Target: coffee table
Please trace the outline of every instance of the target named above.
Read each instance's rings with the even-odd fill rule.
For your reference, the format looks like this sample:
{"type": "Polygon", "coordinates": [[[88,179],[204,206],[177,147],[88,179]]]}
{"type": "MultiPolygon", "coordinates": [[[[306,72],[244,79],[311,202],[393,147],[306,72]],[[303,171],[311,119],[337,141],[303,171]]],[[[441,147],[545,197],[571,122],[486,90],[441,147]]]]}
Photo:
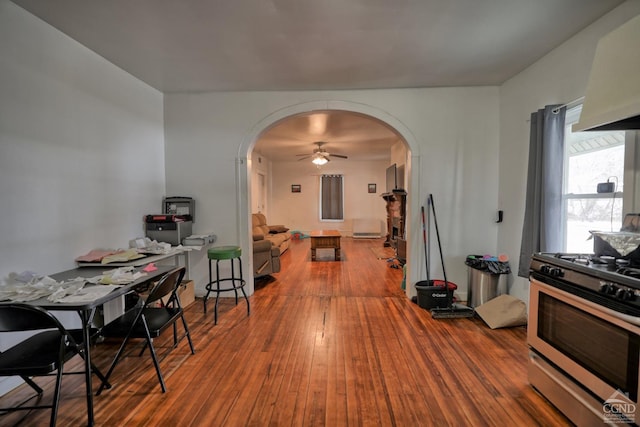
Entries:
{"type": "Polygon", "coordinates": [[[309,233],[311,246],[311,260],[316,261],[316,249],[334,249],[334,258],[337,262],[340,258],[340,243],[341,235],[338,230],[314,230],[309,233]]]}

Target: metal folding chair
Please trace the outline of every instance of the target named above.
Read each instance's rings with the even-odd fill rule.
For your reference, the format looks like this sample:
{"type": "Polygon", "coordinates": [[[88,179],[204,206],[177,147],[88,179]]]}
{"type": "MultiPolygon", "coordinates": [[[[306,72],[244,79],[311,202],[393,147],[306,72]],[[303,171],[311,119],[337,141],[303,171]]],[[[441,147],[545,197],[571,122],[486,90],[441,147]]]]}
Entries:
{"type": "Polygon", "coordinates": [[[188,338],[191,354],[195,353],[189,330],[177,292],[185,272],[185,267],[179,267],[169,272],[159,280],[149,293],[144,303],[133,308],[103,327],[101,331],[102,336],[110,338],[123,338],[123,341],[106,375],[105,379],[95,394],[99,395],[105,387],[108,387],[108,380],[119,362],[130,339],[145,339],[140,356],[148,346],[154,365],[163,392],[166,392],[166,387],[160,368],[156,350],[153,344],[153,339],[158,337],[169,327],[173,327],[173,345],[171,349],[175,348],[179,342],[176,323],[181,319],[185,332],[184,337],[188,338]],[[168,296],[166,303],[158,303],[168,296]]]}
{"type": "MultiPolygon", "coordinates": [[[[84,374],[84,372],[63,372],[63,364],[76,355],[83,356],[82,347],[82,330],[66,330],[62,324],[51,314],[45,310],[36,306],[20,303],[0,304],[0,333],[39,331],[4,351],[0,352],[0,377],[19,376],[37,393],[16,406],[0,408],[0,412],[6,413],[16,411],[51,408],[50,426],[55,426],[58,412],[62,374],[84,374]],[[53,398],[51,404],[44,404],[26,405],[31,399],[37,398],[39,403],[44,391],[31,377],[56,375],[53,398]]],[[[93,372],[102,380],[105,387],[110,387],[109,381],[92,365],[93,372]]]]}

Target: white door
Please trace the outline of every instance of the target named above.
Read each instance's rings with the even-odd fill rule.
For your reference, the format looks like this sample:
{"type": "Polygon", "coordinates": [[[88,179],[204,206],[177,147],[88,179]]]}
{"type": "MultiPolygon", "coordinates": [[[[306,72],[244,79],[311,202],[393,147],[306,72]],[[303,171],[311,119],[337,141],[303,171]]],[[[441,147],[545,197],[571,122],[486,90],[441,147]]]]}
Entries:
{"type": "Polygon", "coordinates": [[[255,193],[254,200],[255,200],[253,212],[261,212],[266,214],[266,177],[263,173],[257,172],[257,182],[255,188],[255,193]]]}

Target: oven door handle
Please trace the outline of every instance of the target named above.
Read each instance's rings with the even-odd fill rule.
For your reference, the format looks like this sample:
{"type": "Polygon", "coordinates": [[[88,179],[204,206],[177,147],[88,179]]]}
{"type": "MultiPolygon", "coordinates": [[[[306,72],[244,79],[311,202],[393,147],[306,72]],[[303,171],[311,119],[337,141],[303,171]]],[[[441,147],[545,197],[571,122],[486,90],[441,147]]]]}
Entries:
{"type": "Polygon", "coordinates": [[[636,326],[640,326],[640,318],[635,316],[629,315],[616,311],[605,306],[601,305],[559,289],[558,289],[538,280],[535,280],[544,288],[553,292],[559,292],[566,298],[578,304],[584,305],[598,312],[604,313],[612,317],[636,326]]]}

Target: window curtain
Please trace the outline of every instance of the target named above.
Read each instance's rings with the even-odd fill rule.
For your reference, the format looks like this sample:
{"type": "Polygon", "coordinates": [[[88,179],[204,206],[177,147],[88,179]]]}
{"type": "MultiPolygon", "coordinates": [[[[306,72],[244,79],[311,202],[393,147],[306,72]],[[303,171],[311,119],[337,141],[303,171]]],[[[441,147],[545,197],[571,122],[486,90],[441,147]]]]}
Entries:
{"type": "Polygon", "coordinates": [[[563,203],[562,199],[564,148],[564,133],[566,106],[550,105],[531,114],[530,127],[530,140],[525,212],[523,226],[518,275],[522,277],[528,277],[531,257],[535,252],[560,252],[563,247],[563,203]]]}
{"type": "Polygon", "coordinates": [[[343,219],[343,194],[342,175],[322,175],[321,179],[322,195],[322,219],[341,220],[343,219]]]}

